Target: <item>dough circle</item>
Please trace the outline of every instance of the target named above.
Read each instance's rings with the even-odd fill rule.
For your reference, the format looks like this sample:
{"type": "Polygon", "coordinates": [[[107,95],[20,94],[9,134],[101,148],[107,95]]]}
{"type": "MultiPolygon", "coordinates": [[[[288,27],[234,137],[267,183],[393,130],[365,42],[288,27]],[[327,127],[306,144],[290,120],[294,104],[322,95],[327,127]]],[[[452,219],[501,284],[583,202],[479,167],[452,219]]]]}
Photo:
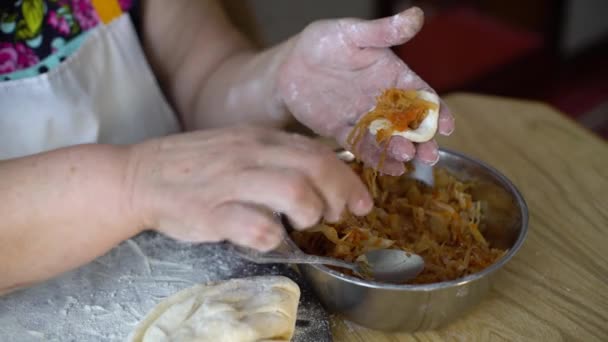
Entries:
{"type": "Polygon", "coordinates": [[[132,342],[158,342],[162,341],[199,342],[208,341],[219,342],[290,341],[294,332],[300,293],[298,285],[289,278],[282,276],[257,276],[246,278],[238,278],[211,284],[203,284],[182,290],[165,299],[150,311],[130,335],[128,340],[132,342]]]}

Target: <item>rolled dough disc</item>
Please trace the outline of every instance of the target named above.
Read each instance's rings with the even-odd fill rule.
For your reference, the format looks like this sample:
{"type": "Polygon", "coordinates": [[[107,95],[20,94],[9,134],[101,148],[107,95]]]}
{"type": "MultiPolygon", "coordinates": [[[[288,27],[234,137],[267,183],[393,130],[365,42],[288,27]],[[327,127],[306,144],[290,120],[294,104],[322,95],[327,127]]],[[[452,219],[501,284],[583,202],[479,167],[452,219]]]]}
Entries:
{"type": "Polygon", "coordinates": [[[185,289],[165,299],[150,311],[130,335],[129,341],[136,342],[178,341],[183,342],[198,342],[211,341],[215,342],[232,341],[244,342],[263,341],[290,341],[294,333],[300,290],[296,283],[284,276],[258,276],[254,277],[233,279],[212,284],[204,284],[185,289]]]}

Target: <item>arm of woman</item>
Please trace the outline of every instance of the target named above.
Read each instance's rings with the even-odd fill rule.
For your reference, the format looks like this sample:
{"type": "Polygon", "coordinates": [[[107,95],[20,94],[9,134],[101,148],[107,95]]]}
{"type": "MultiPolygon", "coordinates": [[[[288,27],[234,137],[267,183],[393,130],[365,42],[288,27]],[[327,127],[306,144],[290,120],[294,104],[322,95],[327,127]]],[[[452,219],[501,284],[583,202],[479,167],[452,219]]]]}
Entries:
{"type": "Polygon", "coordinates": [[[179,1],[147,0],[142,5],[143,41],[148,58],[163,88],[179,114],[187,130],[219,127],[241,123],[255,123],[269,127],[281,127],[291,119],[286,110],[277,90],[276,77],[277,70],[286,52],[285,43],[267,51],[258,52],[251,43],[231,24],[219,2],[214,0],[189,0],[179,1]]]}
{"type": "Polygon", "coordinates": [[[345,209],[362,216],[371,210],[372,200],[363,183],[330,149],[316,141],[279,131],[256,127],[235,127],[194,132],[153,139],[137,144],[123,147],[97,144],[75,146],[39,154],[0,162],[0,294],[47,279],[93,260],[121,242],[146,229],[153,229],[180,241],[199,242],[229,241],[261,250],[271,250],[281,241],[283,230],[270,213],[284,212],[298,230],[310,227],[324,217],[331,221],[337,220],[345,209]]]}
{"type": "Polygon", "coordinates": [[[118,243],[138,233],[141,228],[131,213],[124,195],[127,178],[126,167],[128,155],[128,148],[103,145],[81,145],[16,159],[0,161],[0,275],[0,294],[43,280],[87,262],[104,253],[118,243]]]}
{"type": "MultiPolygon", "coordinates": [[[[143,39],[149,58],[166,91],[180,114],[187,129],[197,129],[247,123],[255,123],[270,126],[282,126],[293,117],[320,135],[335,138],[344,148],[356,148],[348,144],[347,137],[359,119],[375,106],[375,99],[385,89],[394,87],[435,92],[391,51],[391,47],[405,43],[417,34],[423,25],[424,17],[421,10],[414,7],[390,17],[371,20],[348,18],[316,21],[310,24],[303,31],[277,46],[258,52],[229,22],[216,0],[189,0],[179,1],[147,0],[143,7],[143,39]]],[[[426,163],[435,163],[439,156],[436,142],[432,140],[416,144],[402,137],[393,136],[390,141],[383,172],[398,175],[404,172],[403,162],[415,157],[426,163]]],[[[384,149],[368,138],[357,148],[363,161],[374,167],[384,149]]],[[[438,130],[440,134],[448,135],[454,130],[454,120],[448,108],[442,103],[439,111],[438,130]]]]}

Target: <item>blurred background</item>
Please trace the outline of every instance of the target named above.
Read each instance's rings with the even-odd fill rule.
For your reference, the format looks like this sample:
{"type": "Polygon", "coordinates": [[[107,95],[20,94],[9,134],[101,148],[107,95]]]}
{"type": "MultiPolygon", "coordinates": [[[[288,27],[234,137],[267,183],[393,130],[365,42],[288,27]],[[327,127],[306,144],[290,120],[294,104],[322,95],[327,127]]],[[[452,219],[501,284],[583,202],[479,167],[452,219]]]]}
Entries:
{"type": "Polygon", "coordinates": [[[413,5],[419,6],[425,11],[426,19],[424,28],[411,42],[393,49],[405,62],[441,94],[462,91],[523,98],[546,102],[604,138],[608,139],[608,0],[318,0],[296,1],[272,0],[225,0],[225,4],[234,21],[261,46],[271,46],[298,32],[313,20],[341,17],[376,18],[393,14],[413,5]]]}

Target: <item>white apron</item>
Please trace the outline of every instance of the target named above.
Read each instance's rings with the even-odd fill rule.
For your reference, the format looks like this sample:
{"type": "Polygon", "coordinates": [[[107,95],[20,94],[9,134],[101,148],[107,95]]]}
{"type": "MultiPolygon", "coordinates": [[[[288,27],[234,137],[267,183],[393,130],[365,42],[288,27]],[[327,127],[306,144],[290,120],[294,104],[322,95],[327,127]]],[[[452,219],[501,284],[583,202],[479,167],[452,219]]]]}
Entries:
{"type": "Polygon", "coordinates": [[[179,126],[175,114],[165,99],[146,60],[129,15],[125,13],[106,25],[101,24],[92,31],[78,50],[62,63],[48,72],[35,77],[0,82],[0,160],[23,156],[72,145],[86,143],[131,144],[153,137],[178,132],[179,126]]]}

